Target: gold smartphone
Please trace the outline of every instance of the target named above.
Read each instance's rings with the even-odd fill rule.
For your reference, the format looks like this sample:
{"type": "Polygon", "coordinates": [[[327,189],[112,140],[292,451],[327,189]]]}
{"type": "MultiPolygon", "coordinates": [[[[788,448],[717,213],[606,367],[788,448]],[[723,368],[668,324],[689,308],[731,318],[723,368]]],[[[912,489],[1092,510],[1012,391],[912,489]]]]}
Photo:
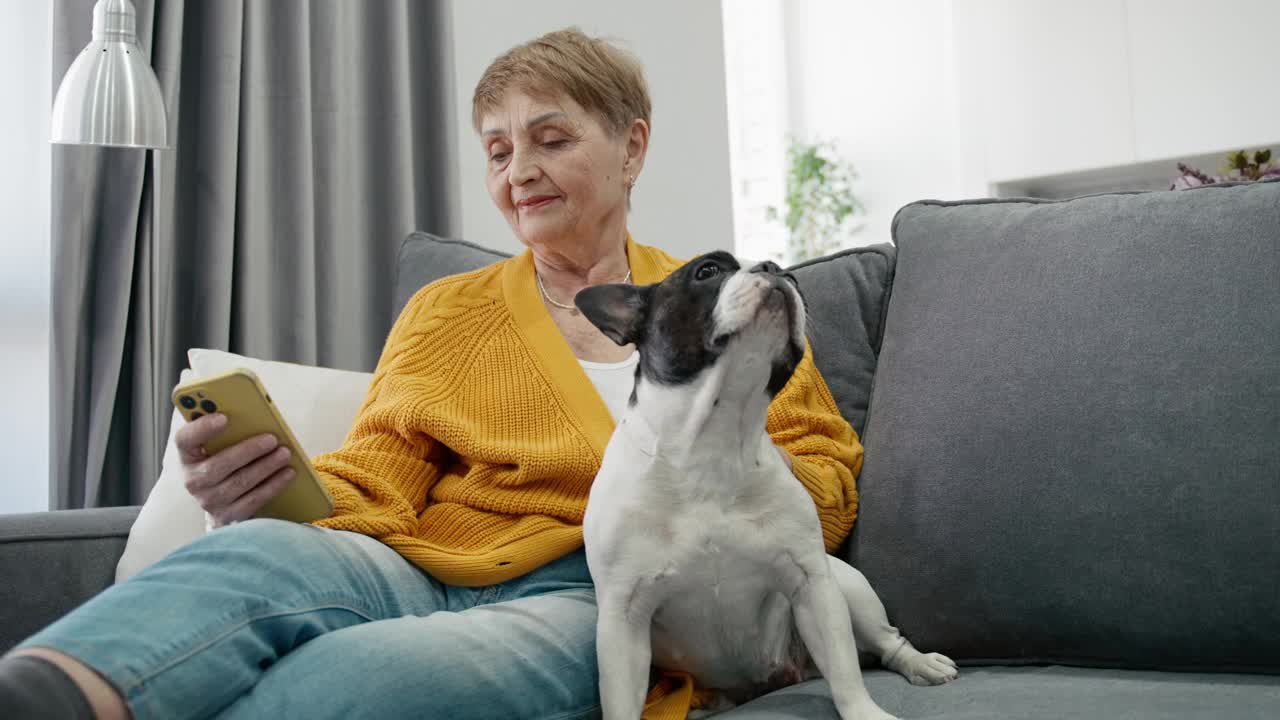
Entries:
{"type": "Polygon", "coordinates": [[[296,474],[283,491],[261,508],[255,517],[275,518],[297,522],[309,522],[330,516],[333,509],[333,500],[311,463],[304,450],[291,431],[256,374],[247,369],[239,368],[208,377],[192,380],[175,388],[172,397],[174,405],[188,422],[218,411],[228,418],[227,428],[204,445],[210,455],[251,437],[265,433],[274,434],[280,445],[290,448],[290,466],[296,474]]]}

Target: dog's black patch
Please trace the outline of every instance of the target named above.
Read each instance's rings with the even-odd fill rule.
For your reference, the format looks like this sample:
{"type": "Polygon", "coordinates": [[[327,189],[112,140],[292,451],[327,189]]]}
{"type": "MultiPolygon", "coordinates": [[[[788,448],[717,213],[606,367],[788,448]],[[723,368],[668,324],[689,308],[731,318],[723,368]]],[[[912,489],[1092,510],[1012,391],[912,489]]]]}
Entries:
{"type": "Polygon", "coordinates": [[[638,387],[641,376],[641,366],[637,364],[634,375],[632,391],[631,391],[628,402],[628,407],[632,408],[637,404],[638,400],[636,388],[638,387]]]}
{"type": "MultiPolygon", "coordinates": [[[[637,385],[641,375],[653,382],[668,385],[679,385],[692,381],[704,370],[715,363],[727,345],[729,337],[713,337],[714,313],[724,281],[742,268],[737,260],[727,252],[717,251],[700,256],[680,267],[662,282],[646,286],[604,285],[583,289],[575,298],[575,303],[588,319],[619,345],[636,344],[640,351],[640,361],[636,370],[637,385]]],[[[803,348],[790,344],[784,357],[775,360],[767,389],[772,397],[788,382],[803,355],[803,348]]],[[[757,269],[778,275],[796,285],[795,277],[771,263],[762,263],[757,269]]],[[[629,404],[636,404],[634,385],[629,404]]],[[[787,313],[794,312],[789,303],[787,313]]]]}
{"type": "Polygon", "coordinates": [[[741,267],[732,255],[721,250],[702,256],[680,267],[662,282],[646,286],[602,285],[584,289],[575,296],[575,303],[588,319],[619,345],[636,344],[641,351],[637,374],[659,383],[673,385],[689,382],[716,360],[724,346],[723,340],[709,337],[713,314],[723,282],[741,267]]]}
{"type": "MultiPolygon", "coordinates": [[[[785,386],[803,358],[804,350],[803,344],[798,345],[793,341],[789,341],[786,355],[773,361],[771,375],[766,390],[771,398],[775,397],[785,386]]],[[[769,263],[777,274],[789,281],[799,294],[802,302],[802,307],[807,308],[807,302],[804,295],[803,290],[794,274],[769,263]]],[[[793,327],[798,318],[789,316],[795,311],[789,302],[787,307],[790,323],[793,327]]]]}
{"type": "Polygon", "coordinates": [[[637,286],[622,284],[606,284],[583,289],[574,298],[575,304],[587,319],[618,345],[623,346],[634,343],[638,345],[642,342],[648,306],[648,297],[657,285],[637,286]]]}
{"type": "Polygon", "coordinates": [[[724,349],[727,339],[712,337],[713,317],[723,283],[741,267],[732,255],[723,251],[716,251],[696,258],[678,269],[662,282],[656,285],[650,297],[649,315],[646,321],[645,342],[641,345],[640,362],[645,377],[657,383],[675,385],[690,382],[704,370],[715,363],[724,349]]]}
{"type": "Polygon", "coordinates": [[[770,397],[774,397],[783,389],[794,373],[803,357],[803,347],[789,342],[785,358],[776,359],[773,363],[770,377],[766,390],[770,397]]]}

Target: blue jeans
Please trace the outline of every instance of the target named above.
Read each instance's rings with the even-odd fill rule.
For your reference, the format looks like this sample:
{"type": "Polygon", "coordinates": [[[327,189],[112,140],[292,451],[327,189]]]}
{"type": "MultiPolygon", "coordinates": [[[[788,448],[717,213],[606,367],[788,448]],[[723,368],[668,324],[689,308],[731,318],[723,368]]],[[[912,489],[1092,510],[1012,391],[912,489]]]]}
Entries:
{"type": "Polygon", "coordinates": [[[596,594],[581,550],[520,578],[502,584],[476,588],[445,586],[380,542],[365,536],[275,520],[253,520],[211,532],[125,582],[114,586],[21,644],[54,648],[85,662],[115,684],[136,718],[222,717],[227,718],[518,718],[561,719],[599,717],[595,643],[596,594]]]}

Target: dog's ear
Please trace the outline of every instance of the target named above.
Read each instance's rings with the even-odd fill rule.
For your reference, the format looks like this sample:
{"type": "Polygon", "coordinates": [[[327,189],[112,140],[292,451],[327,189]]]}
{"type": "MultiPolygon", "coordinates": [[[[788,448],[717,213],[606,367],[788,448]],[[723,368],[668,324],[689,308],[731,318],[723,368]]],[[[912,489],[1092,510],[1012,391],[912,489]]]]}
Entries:
{"type": "Polygon", "coordinates": [[[651,286],[640,287],[624,284],[606,284],[587,288],[579,292],[574,299],[575,304],[589,321],[620,346],[641,342],[651,286]]]}

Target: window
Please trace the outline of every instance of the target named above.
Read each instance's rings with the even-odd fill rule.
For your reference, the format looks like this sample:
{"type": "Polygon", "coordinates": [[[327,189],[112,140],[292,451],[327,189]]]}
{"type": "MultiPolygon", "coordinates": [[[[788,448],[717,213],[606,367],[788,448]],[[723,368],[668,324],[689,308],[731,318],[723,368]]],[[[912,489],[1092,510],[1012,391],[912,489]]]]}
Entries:
{"type": "Polygon", "coordinates": [[[785,262],[787,232],[780,222],[767,220],[767,211],[770,206],[780,207],[785,193],[785,145],[788,129],[788,109],[782,3],[778,0],[743,0],[722,3],[726,64],[726,81],[735,240],[735,253],[747,259],[785,262]]]}
{"type": "Polygon", "coordinates": [[[0,69],[11,103],[0,116],[0,142],[5,160],[0,178],[0,227],[6,228],[0,241],[0,335],[3,339],[0,359],[0,457],[5,458],[5,470],[0,476],[0,513],[44,511],[48,506],[49,350],[51,148],[49,140],[52,95],[51,6],[43,3],[19,3],[12,6],[8,20],[0,26],[0,69]]]}

